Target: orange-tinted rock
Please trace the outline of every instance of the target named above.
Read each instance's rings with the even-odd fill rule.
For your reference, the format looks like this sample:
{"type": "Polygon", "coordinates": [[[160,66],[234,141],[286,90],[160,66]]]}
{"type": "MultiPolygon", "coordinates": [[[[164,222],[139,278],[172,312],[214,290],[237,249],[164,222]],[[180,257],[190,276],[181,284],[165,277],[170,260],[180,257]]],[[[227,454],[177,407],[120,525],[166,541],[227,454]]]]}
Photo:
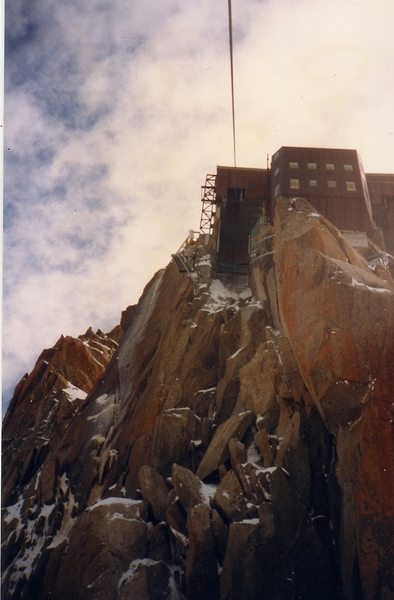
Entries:
{"type": "Polygon", "coordinates": [[[379,385],[376,391],[379,400],[368,404],[364,418],[360,446],[362,461],[356,476],[356,500],[357,520],[355,528],[358,542],[358,557],[364,592],[367,598],[389,598],[394,595],[394,580],[392,556],[394,544],[394,477],[393,473],[394,457],[394,421],[393,396],[387,396],[384,389],[379,391],[379,385]]]}
{"type": "Polygon", "coordinates": [[[275,228],[278,234],[275,238],[275,263],[279,303],[284,330],[290,342],[304,380],[328,427],[333,433],[355,421],[361,416],[368,398],[372,395],[373,382],[378,378],[390,379],[393,367],[392,351],[394,340],[394,281],[388,282],[377,277],[334,227],[322,217],[316,217],[311,207],[303,200],[278,202],[277,216],[275,228]]]}
{"type": "Polygon", "coordinates": [[[52,498],[55,472],[54,457],[50,457],[52,463],[49,467],[45,466],[46,457],[52,452],[66,431],[71,421],[85,403],[85,399],[107,367],[117,347],[116,341],[99,331],[95,333],[90,329],[79,338],[61,337],[54,348],[43,351],[31,374],[23,378],[16,388],[3,422],[3,464],[13,465],[3,473],[3,502],[8,503],[16,491],[16,485],[27,482],[43,465],[45,477],[40,483],[42,497],[46,502],[52,498]]]}
{"type": "Polygon", "coordinates": [[[290,341],[305,383],[328,428],[338,439],[338,479],[344,493],[344,557],[342,566],[345,588],[353,590],[353,573],[359,564],[364,597],[370,599],[394,593],[394,584],[389,573],[392,569],[394,463],[393,458],[394,336],[394,282],[386,274],[385,279],[378,277],[327,220],[316,215],[311,207],[303,200],[282,200],[277,205],[275,249],[275,263],[280,311],[284,330],[290,341]]]}

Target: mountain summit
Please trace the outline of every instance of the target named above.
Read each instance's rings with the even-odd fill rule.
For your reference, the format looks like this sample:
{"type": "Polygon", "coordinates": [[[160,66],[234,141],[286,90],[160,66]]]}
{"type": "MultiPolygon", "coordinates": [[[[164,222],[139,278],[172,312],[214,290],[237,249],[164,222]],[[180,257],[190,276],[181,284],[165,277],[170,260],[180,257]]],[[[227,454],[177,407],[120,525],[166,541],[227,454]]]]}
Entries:
{"type": "Polygon", "coordinates": [[[294,600],[368,600],[393,598],[394,482],[394,281],[390,273],[394,259],[384,253],[370,265],[328,220],[301,198],[277,200],[274,227],[261,223],[254,232],[253,251],[248,273],[215,273],[216,249],[210,247],[205,236],[190,239],[165,269],[157,273],[146,287],[138,304],[123,312],[121,324],[108,334],[89,330],[77,339],[62,337],[53,349],[43,351],[32,373],[18,384],[3,424],[3,598],[38,600],[116,600],[294,600]]]}

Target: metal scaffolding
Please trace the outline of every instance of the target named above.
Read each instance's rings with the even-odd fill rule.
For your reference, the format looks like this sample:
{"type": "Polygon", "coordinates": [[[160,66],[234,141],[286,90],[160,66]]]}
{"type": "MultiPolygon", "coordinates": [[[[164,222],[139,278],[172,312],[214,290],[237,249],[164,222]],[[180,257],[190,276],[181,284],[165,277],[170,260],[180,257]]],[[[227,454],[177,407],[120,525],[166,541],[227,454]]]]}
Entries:
{"type": "Polygon", "coordinates": [[[202,234],[212,234],[212,230],[216,208],[216,175],[211,174],[207,174],[205,185],[201,187],[202,195],[201,199],[202,203],[202,208],[200,224],[200,230],[202,234]]]}

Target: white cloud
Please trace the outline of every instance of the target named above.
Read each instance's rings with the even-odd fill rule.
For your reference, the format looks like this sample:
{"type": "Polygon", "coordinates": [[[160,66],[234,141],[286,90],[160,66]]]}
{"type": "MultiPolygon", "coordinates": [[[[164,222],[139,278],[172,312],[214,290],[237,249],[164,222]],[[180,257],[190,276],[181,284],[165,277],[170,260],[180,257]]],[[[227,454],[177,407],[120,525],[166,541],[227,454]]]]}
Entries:
{"type": "MultiPolygon", "coordinates": [[[[6,111],[6,158],[4,308],[4,384],[7,391],[26,370],[30,370],[41,349],[54,343],[61,333],[77,335],[89,327],[112,328],[127,305],[136,302],[144,286],[156,270],[166,265],[191,228],[199,228],[200,190],[207,172],[215,172],[216,165],[232,163],[231,106],[226,3],[141,0],[132,3],[75,1],[51,6],[44,0],[32,4],[26,0],[17,0],[7,8],[8,37],[6,111]]],[[[358,148],[367,171],[394,171],[394,123],[393,119],[394,85],[390,72],[394,59],[391,26],[394,14],[392,0],[346,0],[247,0],[242,3],[233,1],[233,11],[238,165],[243,166],[265,166],[267,153],[272,154],[283,144],[358,148]]]]}

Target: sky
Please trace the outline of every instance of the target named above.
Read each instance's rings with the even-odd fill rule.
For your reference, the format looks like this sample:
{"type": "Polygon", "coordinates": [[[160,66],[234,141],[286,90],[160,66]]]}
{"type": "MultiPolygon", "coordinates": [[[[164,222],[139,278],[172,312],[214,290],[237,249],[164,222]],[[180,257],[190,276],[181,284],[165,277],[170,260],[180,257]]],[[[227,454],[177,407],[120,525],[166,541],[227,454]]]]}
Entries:
{"type": "MultiPolygon", "coordinates": [[[[166,266],[191,230],[200,228],[201,189],[207,173],[215,173],[217,165],[233,165],[227,0],[122,0],[9,0],[6,5],[3,320],[3,399],[6,405],[18,380],[32,369],[42,349],[53,346],[61,334],[78,336],[90,326],[107,332],[119,322],[122,310],[136,302],[155,271],[166,266]]],[[[393,39],[394,1],[385,0],[232,0],[237,156],[237,166],[266,167],[267,158],[283,145],[358,149],[367,172],[394,172],[394,43],[393,39]]]]}

